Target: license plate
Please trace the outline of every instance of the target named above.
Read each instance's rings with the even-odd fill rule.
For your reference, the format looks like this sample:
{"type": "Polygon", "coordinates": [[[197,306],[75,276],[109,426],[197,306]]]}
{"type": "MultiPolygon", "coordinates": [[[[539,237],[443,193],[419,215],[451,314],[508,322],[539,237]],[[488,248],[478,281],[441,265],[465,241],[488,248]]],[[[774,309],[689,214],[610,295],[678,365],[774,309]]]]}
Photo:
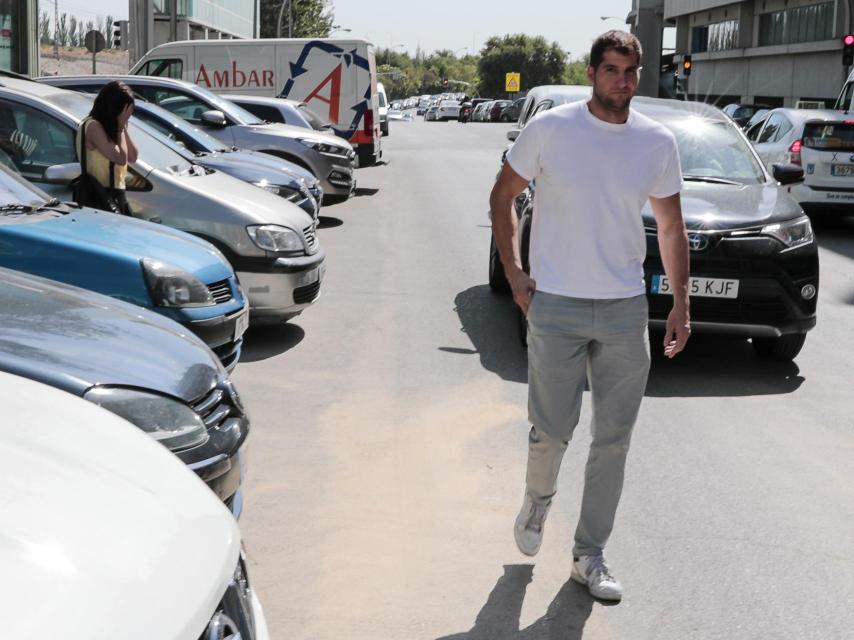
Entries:
{"type": "MultiPolygon", "coordinates": [[[[692,277],[689,280],[689,295],[697,297],[738,298],[739,280],[714,278],[692,277]]],[[[657,274],[652,276],[651,293],[663,295],[673,295],[673,291],[666,275],[657,274]]]]}
{"type": "Polygon", "coordinates": [[[834,176],[841,177],[854,176],[854,165],[850,164],[831,164],[831,175],[834,176]]]}
{"type": "Polygon", "coordinates": [[[238,317],[235,324],[234,337],[234,341],[238,341],[247,329],[249,325],[249,314],[248,309],[238,317]]]}

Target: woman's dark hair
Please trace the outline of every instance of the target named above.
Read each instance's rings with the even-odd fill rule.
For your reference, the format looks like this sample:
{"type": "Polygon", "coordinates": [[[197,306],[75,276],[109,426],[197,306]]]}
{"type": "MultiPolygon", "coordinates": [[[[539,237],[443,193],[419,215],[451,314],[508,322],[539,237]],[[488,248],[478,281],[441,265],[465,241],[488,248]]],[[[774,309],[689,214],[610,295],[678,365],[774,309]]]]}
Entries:
{"type": "Polygon", "coordinates": [[[118,117],[125,107],[134,104],[134,96],[132,90],[124,83],[120,81],[111,81],[102,87],[95,99],[89,116],[100,123],[109,139],[118,144],[118,117]]]}
{"type": "Polygon", "coordinates": [[[637,55],[638,67],[641,63],[642,50],[640,42],[635,35],[623,31],[615,30],[611,30],[600,35],[594,42],[591,49],[589,63],[595,70],[601,64],[604,54],[607,49],[613,49],[618,53],[624,55],[637,55]]]}

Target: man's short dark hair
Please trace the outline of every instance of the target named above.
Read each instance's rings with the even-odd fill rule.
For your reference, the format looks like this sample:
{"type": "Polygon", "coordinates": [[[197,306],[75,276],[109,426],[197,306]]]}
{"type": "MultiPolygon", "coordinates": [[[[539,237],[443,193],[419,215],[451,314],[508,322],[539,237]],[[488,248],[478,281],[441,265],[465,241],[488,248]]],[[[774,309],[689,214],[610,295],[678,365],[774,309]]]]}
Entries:
{"type": "Polygon", "coordinates": [[[589,63],[595,70],[601,64],[605,50],[612,49],[618,53],[627,56],[636,54],[639,67],[641,62],[642,51],[640,42],[635,35],[619,30],[611,30],[599,36],[594,42],[591,49],[589,63]]]}

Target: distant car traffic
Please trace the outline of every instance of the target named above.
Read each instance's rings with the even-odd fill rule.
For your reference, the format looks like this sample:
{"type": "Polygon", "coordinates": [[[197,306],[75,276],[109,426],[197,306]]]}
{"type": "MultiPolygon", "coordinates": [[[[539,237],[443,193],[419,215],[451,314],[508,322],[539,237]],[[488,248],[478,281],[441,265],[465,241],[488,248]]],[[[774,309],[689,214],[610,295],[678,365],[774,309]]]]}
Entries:
{"type": "Polygon", "coordinates": [[[739,127],[745,128],[752,117],[760,110],[769,110],[774,107],[766,104],[747,104],[733,103],[725,106],[722,111],[734,121],[739,127]]]}
{"type": "Polygon", "coordinates": [[[459,119],[460,109],[460,103],[455,100],[444,100],[439,103],[436,113],[437,120],[445,121],[450,120],[455,120],[459,119]]]}
{"type": "MultiPolygon", "coordinates": [[[[807,332],[815,326],[819,278],[818,252],[810,221],[787,191],[804,177],[801,168],[790,164],[777,164],[770,176],[736,124],[711,105],[635,97],[631,107],[661,123],[674,133],[679,149],[685,183],[682,193],[682,207],[691,249],[691,270],[690,275],[692,328],[695,333],[719,333],[751,338],[757,354],[785,360],[795,359],[805,342],[807,332]]],[[[659,253],[655,220],[647,203],[642,215],[647,241],[647,256],[644,266],[651,328],[662,328],[672,305],[672,294],[659,253]]],[[[519,222],[520,253],[524,267],[528,269],[528,245],[535,212],[536,184],[532,184],[526,193],[515,201],[519,222]]],[[[538,102],[527,111],[528,117],[547,109],[554,100],[582,100],[590,91],[541,91],[538,102]]],[[[489,266],[489,284],[498,291],[508,288],[493,240],[489,266]]]]}
{"type": "Polygon", "coordinates": [[[515,100],[503,109],[499,118],[501,122],[517,122],[521,108],[525,101],[524,97],[515,100]]]}
{"type": "Polygon", "coordinates": [[[509,100],[496,100],[491,105],[487,117],[487,121],[492,122],[497,122],[501,120],[501,115],[505,108],[509,107],[513,103],[509,100]]]}
{"type": "Polygon", "coordinates": [[[438,109],[438,105],[433,105],[426,110],[424,114],[424,121],[435,121],[438,119],[437,115],[438,109]]]}
{"type": "Polygon", "coordinates": [[[809,214],[853,215],[854,211],[854,124],[848,116],[832,110],[818,110],[779,108],[770,111],[761,124],[755,125],[748,133],[758,154],[768,168],[777,163],[792,163],[804,168],[804,182],[792,185],[790,189],[791,194],[809,214]]]}

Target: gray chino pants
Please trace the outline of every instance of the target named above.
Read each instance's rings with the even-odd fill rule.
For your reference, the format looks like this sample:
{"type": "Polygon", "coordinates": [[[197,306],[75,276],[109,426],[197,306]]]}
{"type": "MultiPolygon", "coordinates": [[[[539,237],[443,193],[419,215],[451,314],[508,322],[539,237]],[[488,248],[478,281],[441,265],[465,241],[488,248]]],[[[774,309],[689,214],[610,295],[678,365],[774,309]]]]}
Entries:
{"type": "Polygon", "coordinates": [[[648,309],[645,295],[621,299],[583,299],[560,296],[537,291],[528,312],[529,416],[531,424],[526,482],[528,492],[535,502],[548,502],[554,496],[562,458],[578,422],[585,382],[589,381],[593,405],[592,442],[586,467],[581,513],[575,536],[574,555],[587,555],[601,552],[610,536],[623,485],[625,463],[632,433],[646,385],[650,361],[647,331],[648,309]]]}

